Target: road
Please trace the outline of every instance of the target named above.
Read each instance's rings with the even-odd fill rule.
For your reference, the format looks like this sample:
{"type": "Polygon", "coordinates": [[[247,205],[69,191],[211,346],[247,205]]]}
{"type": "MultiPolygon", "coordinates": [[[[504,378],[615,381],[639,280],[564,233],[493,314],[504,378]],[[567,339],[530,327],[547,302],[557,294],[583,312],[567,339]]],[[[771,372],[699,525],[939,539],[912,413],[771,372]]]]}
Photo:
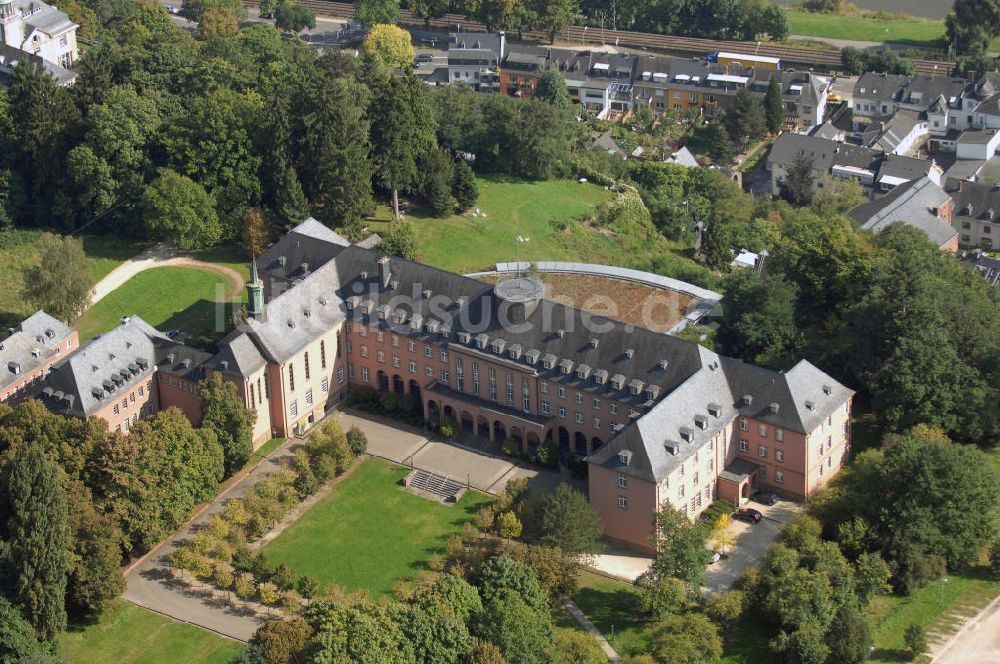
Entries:
{"type": "Polygon", "coordinates": [[[975,617],[951,640],[945,644],[942,649],[935,654],[934,662],[942,664],[995,664],[1000,661],[1000,596],[975,617]]]}

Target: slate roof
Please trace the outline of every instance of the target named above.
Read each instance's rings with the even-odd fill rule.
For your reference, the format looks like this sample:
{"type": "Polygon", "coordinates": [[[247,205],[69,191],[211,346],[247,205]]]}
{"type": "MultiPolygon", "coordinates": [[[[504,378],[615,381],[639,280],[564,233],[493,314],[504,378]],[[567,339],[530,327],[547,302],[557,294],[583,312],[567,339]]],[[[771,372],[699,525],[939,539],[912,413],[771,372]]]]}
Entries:
{"type": "Polygon", "coordinates": [[[971,252],[963,257],[963,263],[978,272],[986,279],[988,283],[994,286],[1000,285],[1000,260],[990,258],[977,252],[971,252]]]}
{"type": "Polygon", "coordinates": [[[956,221],[960,218],[967,218],[982,221],[991,221],[995,223],[1000,223],[1000,185],[972,182],[962,182],[960,188],[952,190],[950,194],[954,202],[953,215],[956,221]]]}
{"type": "Polygon", "coordinates": [[[883,197],[862,204],[849,211],[848,215],[860,224],[865,229],[878,233],[893,223],[898,221],[922,230],[937,247],[943,246],[958,234],[947,222],[938,216],[937,210],[950,199],[949,195],[939,186],[927,177],[923,177],[896,187],[883,197]]]}
{"type": "Polygon", "coordinates": [[[891,154],[886,156],[879,169],[878,176],[879,181],[886,177],[914,180],[927,175],[934,166],[934,162],[913,157],[891,154]]]}
{"type": "Polygon", "coordinates": [[[0,391],[26,375],[31,373],[59,352],[65,352],[63,342],[73,334],[74,330],[43,311],[39,310],[19,324],[10,335],[0,342],[0,391]]]}
{"type": "Polygon", "coordinates": [[[314,270],[326,263],[334,257],[345,247],[349,246],[350,242],[311,216],[290,231],[261,254],[257,262],[261,271],[267,275],[285,280],[302,278],[308,275],[309,271],[314,270]]]}
{"type": "Polygon", "coordinates": [[[23,61],[27,61],[39,64],[55,81],[60,86],[70,85],[77,77],[77,73],[44,59],[38,56],[8,45],[0,41],[0,83],[7,84],[17,63],[23,61]]]}
{"type": "Polygon", "coordinates": [[[994,129],[970,129],[961,133],[958,139],[959,143],[970,144],[988,145],[995,137],[998,130],[994,129]]]}
{"type": "Polygon", "coordinates": [[[825,174],[834,166],[850,166],[876,170],[875,163],[880,157],[879,151],[807,135],[787,132],[777,138],[767,159],[768,165],[779,164],[785,167],[791,166],[800,156],[813,159],[813,170],[825,174]]]}
{"type": "MultiPolygon", "coordinates": [[[[51,36],[57,35],[79,26],[69,19],[68,15],[51,5],[35,0],[14,0],[15,10],[23,15],[27,15],[24,19],[26,26],[37,29],[51,36]]],[[[26,36],[31,30],[26,30],[26,36]]]]}
{"type": "Polygon", "coordinates": [[[920,106],[925,109],[933,103],[936,98],[943,96],[947,101],[959,97],[969,87],[969,83],[966,79],[941,76],[918,75],[912,78],[903,89],[900,96],[900,102],[909,105],[920,106]]]}
{"type": "Polygon", "coordinates": [[[686,146],[682,146],[681,148],[669,156],[666,161],[670,163],[675,163],[689,168],[698,167],[699,165],[695,157],[686,146]]]}
{"type": "Polygon", "coordinates": [[[926,120],[920,118],[919,114],[913,111],[900,110],[887,122],[877,142],[879,146],[887,152],[894,152],[906,137],[921,123],[926,124],[926,120]]]}
{"type": "Polygon", "coordinates": [[[853,93],[854,98],[872,99],[878,101],[896,101],[911,79],[907,76],[873,72],[866,72],[859,77],[854,86],[853,93]]]}
{"type": "Polygon", "coordinates": [[[133,386],[141,384],[155,372],[158,351],[180,346],[137,316],[133,316],[112,331],[94,338],[80,347],[77,351],[53,366],[43,389],[42,397],[49,409],[69,415],[86,418],[133,386]]]}

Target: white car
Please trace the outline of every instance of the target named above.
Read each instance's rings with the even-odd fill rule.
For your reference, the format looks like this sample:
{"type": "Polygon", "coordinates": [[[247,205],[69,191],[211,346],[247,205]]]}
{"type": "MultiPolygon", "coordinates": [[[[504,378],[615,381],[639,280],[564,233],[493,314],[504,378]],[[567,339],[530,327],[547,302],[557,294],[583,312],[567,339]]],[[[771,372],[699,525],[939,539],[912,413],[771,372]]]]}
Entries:
{"type": "Polygon", "coordinates": [[[709,564],[713,564],[717,562],[721,559],[721,555],[718,551],[710,551],[710,555],[709,564]]]}
{"type": "Polygon", "coordinates": [[[168,13],[173,14],[175,15],[180,14],[180,9],[177,7],[173,5],[166,5],[165,8],[168,13]]]}

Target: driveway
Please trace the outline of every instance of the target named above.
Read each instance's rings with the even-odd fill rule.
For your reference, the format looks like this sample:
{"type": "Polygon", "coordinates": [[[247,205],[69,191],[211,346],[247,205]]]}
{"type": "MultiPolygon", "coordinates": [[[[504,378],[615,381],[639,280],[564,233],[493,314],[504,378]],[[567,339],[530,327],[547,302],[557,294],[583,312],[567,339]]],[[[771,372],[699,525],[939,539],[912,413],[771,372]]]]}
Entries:
{"type": "Polygon", "coordinates": [[[293,438],[287,441],[240,480],[223,492],[205,509],[180,530],[127,570],[125,575],[126,587],[123,598],[137,605],[241,641],[247,641],[261,624],[267,621],[267,616],[228,602],[205,587],[190,587],[173,577],[168,557],[178,546],[182,546],[210,516],[219,512],[228,500],[244,495],[259,479],[277,471],[282,460],[291,458],[301,440],[293,438]]]}
{"type": "Polygon", "coordinates": [[[782,501],[773,506],[767,506],[751,501],[746,506],[759,511],[765,516],[758,524],[751,524],[733,519],[731,530],[735,538],[735,543],[728,553],[728,557],[706,567],[703,592],[712,593],[728,590],[735,581],[740,578],[748,567],[757,566],[776,539],[781,527],[803,511],[804,506],[800,503],[782,501]]]}

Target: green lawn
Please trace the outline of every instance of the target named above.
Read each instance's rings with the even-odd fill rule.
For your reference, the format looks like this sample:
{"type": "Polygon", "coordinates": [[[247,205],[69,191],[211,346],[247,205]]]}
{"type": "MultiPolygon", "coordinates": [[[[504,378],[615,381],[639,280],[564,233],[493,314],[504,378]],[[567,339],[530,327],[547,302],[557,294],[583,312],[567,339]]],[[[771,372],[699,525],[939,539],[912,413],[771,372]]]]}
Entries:
{"type": "MultiPolygon", "coordinates": [[[[117,326],[121,317],[128,315],[139,315],[147,322],[161,330],[180,329],[192,334],[223,332],[216,329],[216,303],[225,299],[224,294],[232,288],[231,283],[217,272],[185,267],[167,266],[149,269],[138,274],[94,305],[75,322],[82,341],[91,338],[94,334],[107,331],[117,326]],[[223,293],[220,299],[217,288],[223,293]]],[[[227,306],[223,324],[228,325],[231,306],[227,306]]]]}
{"type": "Polygon", "coordinates": [[[366,589],[376,596],[389,594],[398,580],[411,578],[424,568],[431,554],[443,553],[445,541],[452,534],[460,532],[464,523],[472,519],[477,509],[493,499],[479,492],[468,491],[457,505],[445,505],[409,493],[400,486],[400,480],[408,474],[409,469],[377,458],[369,458],[325,497],[263,550],[273,563],[287,563],[299,573],[314,575],[324,586],[332,582],[348,591],[366,589]]]}
{"type": "Polygon", "coordinates": [[[872,662],[908,662],[908,656],[902,635],[909,624],[917,623],[936,631],[948,633],[957,631],[964,619],[976,614],[1000,593],[1000,582],[987,579],[984,574],[969,575],[949,575],[946,582],[938,580],[907,597],[892,595],[879,597],[874,600],[870,609],[870,616],[875,627],[875,649],[872,662]]]}
{"type": "MultiPolygon", "coordinates": [[[[40,258],[36,244],[40,232],[19,230],[0,233],[0,280],[4,285],[0,295],[0,319],[8,326],[18,322],[35,311],[22,297],[23,269],[39,264],[40,258]]],[[[145,245],[130,242],[119,238],[83,236],[83,245],[88,258],[92,279],[95,283],[123,261],[144,249],[145,245]]]]}
{"type": "Polygon", "coordinates": [[[883,20],[858,16],[823,14],[787,9],[790,34],[797,35],[852,40],[898,43],[916,47],[929,48],[940,48],[945,35],[945,29],[943,21],[913,17],[883,20]]]}
{"type": "MultiPolygon", "coordinates": [[[[605,262],[617,256],[616,264],[621,262],[620,250],[612,237],[573,226],[559,231],[552,222],[568,222],[591,213],[597,205],[609,199],[611,195],[601,187],[572,180],[518,181],[501,178],[478,179],[480,196],[476,206],[487,216],[479,218],[457,215],[439,219],[416,210],[408,217],[415,223],[418,243],[418,259],[436,267],[462,273],[493,268],[497,261],[513,261],[518,254],[521,260],[559,260],[605,262]],[[528,237],[530,242],[517,244],[517,236],[528,237]]],[[[377,232],[384,231],[385,223],[373,222],[370,227],[377,232]]]]}
{"type": "Polygon", "coordinates": [[[91,664],[99,662],[119,664],[228,664],[242,649],[242,643],[226,639],[192,626],[178,622],[120,600],[98,623],[84,626],[73,625],[58,639],[63,659],[71,664],[91,664]]]}

